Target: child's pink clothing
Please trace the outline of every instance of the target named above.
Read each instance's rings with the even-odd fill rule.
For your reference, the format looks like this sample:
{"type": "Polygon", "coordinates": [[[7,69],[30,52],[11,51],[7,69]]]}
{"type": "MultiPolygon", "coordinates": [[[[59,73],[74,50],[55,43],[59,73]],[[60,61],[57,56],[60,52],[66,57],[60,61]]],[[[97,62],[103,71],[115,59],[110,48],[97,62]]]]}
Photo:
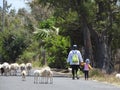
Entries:
{"type": "Polygon", "coordinates": [[[89,64],[86,64],[85,62],[84,69],[85,71],[89,71],[89,64]]]}

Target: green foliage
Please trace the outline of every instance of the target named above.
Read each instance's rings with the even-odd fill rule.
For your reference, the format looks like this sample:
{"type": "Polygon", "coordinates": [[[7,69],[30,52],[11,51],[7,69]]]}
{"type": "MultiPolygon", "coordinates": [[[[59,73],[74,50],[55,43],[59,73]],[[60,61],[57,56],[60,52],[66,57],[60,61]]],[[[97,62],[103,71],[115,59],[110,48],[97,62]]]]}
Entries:
{"type": "Polygon", "coordinates": [[[115,32],[109,32],[113,35],[110,37],[113,37],[111,45],[112,45],[112,49],[115,50],[119,48],[120,48],[120,38],[119,40],[120,36],[120,28],[119,30],[120,26],[117,26],[115,23],[113,26],[114,30],[113,31],[115,32]]]}
{"type": "Polygon", "coordinates": [[[52,38],[53,39],[48,38],[44,41],[46,41],[45,48],[47,49],[48,55],[47,59],[48,63],[51,67],[61,68],[65,68],[66,66],[66,62],[68,51],[67,53],[68,49],[69,45],[70,47],[69,39],[61,36],[56,36],[52,38]]]}
{"type": "Polygon", "coordinates": [[[34,52],[29,52],[25,51],[24,53],[23,51],[23,54],[19,56],[19,60],[17,62],[21,63],[25,63],[32,62],[32,58],[36,55],[35,54],[34,52]]]}
{"type": "Polygon", "coordinates": [[[55,19],[56,18],[52,17],[48,19],[41,22],[40,21],[39,28],[35,28],[35,29],[34,33],[33,31],[35,39],[37,40],[41,40],[42,42],[45,38],[49,37],[53,37],[51,36],[56,35],[59,33],[59,28],[54,27],[55,23],[55,19]]]}
{"type": "Polygon", "coordinates": [[[46,29],[47,28],[48,29],[53,28],[51,27],[55,25],[55,18],[53,17],[49,18],[48,19],[41,22],[40,23],[40,27],[38,28],[44,29],[42,28],[46,29]]]}
{"type": "Polygon", "coordinates": [[[25,40],[25,35],[22,35],[24,34],[19,32],[17,33],[6,31],[2,32],[0,32],[1,36],[0,34],[0,40],[1,38],[0,43],[0,52],[3,60],[6,61],[11,62],[15,62],[17,58],[18,58],[21,53],[22,55],[22,53],[29,43],[28,42],[26,38],[25,40]]]}
{"type": "Polygon", "coordinates": [[[35,61],[33,62],[32,63],[33,68],[34,67],[38,67],[38,68],[42,66],[41,62],[39,61],[35,61]]]}
{"type": "Polygon", "coordinates": [[[29,45],[23,52],[19,57],[18,62],[20,63],[24,62],[28,63],[26,62],[30,62],[35,63],[33,64],[37,66],[39,65],[37,63],[38,61],[40,65],[41,56],[40,58],[40,52],[41,48],[40,47],[40,43],[36,40],[33,39],[31,43],[29,45]],[[37,64],[37,65],[36,65],[36,64],[37,64]]]}
{"type": "MultiPolygon", "coordinates": [[[[84,38],[82,34],[84,30],[82,30],[84,21],[82,17],[82,15],[86,16],[87,22],[88,20],[87,24],[93,26],[93,30],[96,30],[99,36],[103,32],[110,23],[110,18],[112,19],[112,23],[111,28],[107,30],[107,36],[109,40],[107,41],[111,42],[112,41],[113,42],[108,45],[112,45],[112,49],[120,48],[120,31],[119,27],[120,23],[120,16],[119,9],[120,7],[116,5],[114,0],[112,0],[109,4],[109,0],[36,0],[30,4],[31,8],[31,14],[27,13],[25,9],[20,9],[17,14],[16,14],[14,10],[10,12],[6,12],[5,17],[5,27],[6,31],[0,32],[0,56],[2,56],[2,59],[6,61],[13,62],[17,60],[20,62],[26,62],[33,61],[34,65],[41,66],[43,56],[41,55],[42,49],[47,49],[42,51],[47,51],[47,58],[46,59],[51,67],[64,68],[66,67],[66,60],[68,52],[67,53],[69,46],[70,48],[70,43],[75,42],[78,44],[84,45],[82,38],[83,39],[84,38]],[[54,11],[54,16],[51,17],[51,16],[54,11]],[[66,37],[69,36],[71,40],[70,40],[66,37]],[[46,7],[42,7],[43,4],[46,7]],[[33,38],[32,36],[33,33],[33,38]]],[[[97,74],[97,71],[94,71],[92,75],[97,74]]],[[[0,10],[0,15],[2,15],[2,10],[0,10]]],[[[0,23],[1,28],[2,27],[2,23],[0,23]]],[[[92,36],[94,34],[91,34],[91,38],[92,36]]]]}

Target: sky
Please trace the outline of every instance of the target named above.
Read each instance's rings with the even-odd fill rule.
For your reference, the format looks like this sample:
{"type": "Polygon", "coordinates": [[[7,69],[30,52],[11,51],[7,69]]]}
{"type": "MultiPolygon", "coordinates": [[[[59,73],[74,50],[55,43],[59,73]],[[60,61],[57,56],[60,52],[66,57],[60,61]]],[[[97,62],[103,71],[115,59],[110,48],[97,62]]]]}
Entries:
{"type": "MultiPolygon", "coordinates": [[[[25,9],[29,10],[29,7],[24,3],[28,0],[6,0],[8,3],[8,5],[12,4],[11,9],[16,9],[14,10],[18,11],[18,9],[23,8],[27,8],[25,9]]],[[[0,0],[0,6],[3,7],[3,0],[0,0]]]]}

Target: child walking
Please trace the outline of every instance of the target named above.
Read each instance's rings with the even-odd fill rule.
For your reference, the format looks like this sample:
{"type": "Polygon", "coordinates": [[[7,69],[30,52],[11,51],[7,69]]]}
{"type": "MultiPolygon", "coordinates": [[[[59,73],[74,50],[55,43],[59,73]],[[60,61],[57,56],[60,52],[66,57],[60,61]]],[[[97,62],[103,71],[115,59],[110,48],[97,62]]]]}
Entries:
{"type": "Polygon", "coordinates": [[[84,74],[85,80],[88,80],[89,76],[89,70],[92,69],[92,68],[90,64],[90,60],[88,59],[86,59],[84,65],[84,74]]]}

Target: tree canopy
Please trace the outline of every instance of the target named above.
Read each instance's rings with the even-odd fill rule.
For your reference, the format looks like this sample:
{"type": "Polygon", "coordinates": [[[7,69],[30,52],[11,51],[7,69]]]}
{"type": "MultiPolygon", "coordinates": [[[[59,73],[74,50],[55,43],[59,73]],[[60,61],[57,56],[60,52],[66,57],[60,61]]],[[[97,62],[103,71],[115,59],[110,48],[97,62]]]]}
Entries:
{"type": "MultiPolygon", "coordinates": [[[[62,68],[66,68],[67,64],[66,62],[67,56],[67,55],[73,44],[77,44],[79,48],[85,61],[86,58],[90,58],[93,67],[105,70],[108,74],[115,70],[114,69],[115,64],[113,64],[117,61],[114,59],[115,52],[120,48],[120,28],[119,30],[120,24],[120,9],[119,0],[34,0],[31,2],[27,4],[31,7],[31,12],[27,12],[23,7],[23,9],[19,9],[17,13],[16,14],[15,10],[10,10],[10,12],[5,11],[4,17],[5,17],[4,31],[2,31],[2,29],[3,23],[0,23],[1,28],[0,37],[1,41],[0,42],[0,53],[1,61],[6,61],[13,62],[17,61],[24,62],[29,62],[29,61],[33,62],[37,61],[41,63],[39,65],[44,64],[41,62],[43,62],[47,61],[50,66],[53,67],[62,68]]],[[[0,15],[2,16],[3,12],[3,8],[0,8],[0,15]]],[[[3,18],[0,18],[1,22],[3,18]]]]}

